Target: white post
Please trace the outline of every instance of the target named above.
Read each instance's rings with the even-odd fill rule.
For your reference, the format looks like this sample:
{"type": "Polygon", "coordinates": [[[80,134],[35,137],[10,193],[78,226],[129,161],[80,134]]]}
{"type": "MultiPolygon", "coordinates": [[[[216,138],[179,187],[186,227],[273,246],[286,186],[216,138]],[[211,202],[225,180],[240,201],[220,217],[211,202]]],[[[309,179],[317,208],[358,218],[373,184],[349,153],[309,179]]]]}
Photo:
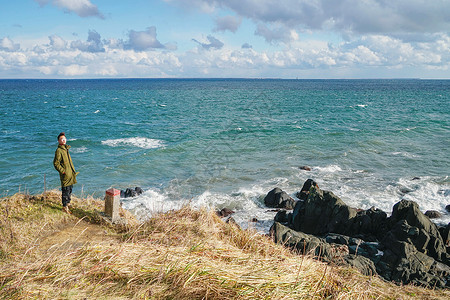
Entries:
{"type": "Polygon", "coordinates": [[[115,188],[111,188],[107,190],[106,189],[105,206],[105,215],[111,218],[111,220],[113,223],[120,220],[119,212],[120,202],[120,190],[114,189],[115,188]]]}

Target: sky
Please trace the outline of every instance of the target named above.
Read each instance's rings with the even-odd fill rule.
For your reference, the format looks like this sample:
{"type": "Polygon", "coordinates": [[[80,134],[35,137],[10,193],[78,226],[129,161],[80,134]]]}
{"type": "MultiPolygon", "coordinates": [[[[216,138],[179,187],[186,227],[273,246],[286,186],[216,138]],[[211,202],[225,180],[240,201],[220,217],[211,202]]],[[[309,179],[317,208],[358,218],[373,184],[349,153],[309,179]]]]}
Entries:
{"type": "Polygon", "coordinates": [[[450,79],[450,0],[208,0],[13,0],[0,0],[0,78],[220,78],[349,78],[413,78],[450,79]]]}

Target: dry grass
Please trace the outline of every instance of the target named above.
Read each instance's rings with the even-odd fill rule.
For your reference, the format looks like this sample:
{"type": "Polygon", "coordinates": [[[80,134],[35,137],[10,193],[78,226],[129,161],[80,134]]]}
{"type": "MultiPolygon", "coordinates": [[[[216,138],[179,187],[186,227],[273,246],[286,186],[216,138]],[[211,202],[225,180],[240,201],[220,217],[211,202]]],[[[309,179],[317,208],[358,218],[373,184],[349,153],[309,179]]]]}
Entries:
{"type": "Polygon", "coordinates": [[[384,281],[377,277],[365,277],[353,269],[333,267],[314,260],[306,256],[299,256],[279,245],[274,244],[271,239],[249,230],[242,230],[232,224],[225,223],[212,212],[185,207],[180,210],[161,214],[144,223],[134,223],[132,216],[127,215],[131,225],[126,228],[108,228],[105,239],[93,238],[91,242],[56,251],[60,245],[48,247],[53,232],[74,226],[81,218],[105,231],[97,212],[103,210],[102,201],[77,199],[75,217],[62,214],[57,193],[52,193],[42,200],[40,196],[28,199],[22,195],[16,195],[0,202],[2,211],[0,248],[3,254],[0,265],[0,297],[11,299],[44,298],[69,299],[296,299],[450,299],[450,292],[429,290],[412,286],[398,286],[384,281]]]}

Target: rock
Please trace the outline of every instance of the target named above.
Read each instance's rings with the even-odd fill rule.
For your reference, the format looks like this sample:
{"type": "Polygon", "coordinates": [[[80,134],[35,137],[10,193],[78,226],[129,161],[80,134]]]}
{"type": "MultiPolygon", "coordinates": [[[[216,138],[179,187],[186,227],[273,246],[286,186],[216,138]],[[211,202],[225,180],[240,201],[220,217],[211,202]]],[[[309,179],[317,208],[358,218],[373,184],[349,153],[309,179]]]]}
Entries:
{"type": "Polygon", "coordinates": [[[279,211],[278,211],[274,218],[275,223],[276,222],[283,223],[288,223],[288,215],[286,210],[281,210],[279,211]]]}
{"type": "Polygon", "coordinates": [[[422,178],[418,177],[413,177],[412,180],[420,180],[422,178]]]}
{"type": "Polygon", "coordinates": [[[440,233],[444,243],[445,247],[450,247],[450,222],[447,226],[443,227],[439,227],[439,233],[440,233]]]}
{"type": "Polygon", "coordinates": [[[388,230],[387,214],[383,211],[374,207],[370,207],[372,208],[366,210],[358,211],[355,217],[351,221],[348,225],[347,234],[351,236],[358,236],[362,238],[367,241],[375,241],[381,239],[385,235],[388,230]]]}
{"type": "Polygon", "coordinates": [[[125,198],[134,197],[138,196],[137,195],[137,193],[134,189],[128,188],[125,191],[125,198]]]}
{"type": "Polygon", "coordinates": [[[290,197],[287,193],[278,188],[275,188],[269,192],[264,199],[264,202],[267,207],[293,209],[295,205],[295,200],[290,197]]]}
{"type": "Polygon", "coordinates": [[[292,226],[295,230],[304,232],[309,234],[322,235],[331,232],[333,233],[346,234],[350,220],[356,216],[356,210],[348,206],[339,198],[329,191],[323,191],[312,185],[308,198],[302,203],[297,203],[294,209],[293,214],[292,226]]]}
{"type": "Polygon", "coordinates": [[[255,223],[258,222],[258,219],[254,217],[250,219],[250,223],[251,222],[255,223]]]}
{"type": "Polygon", "coordinates": [[[123,198],[135,197],[144,193],[143,189],[139,187],[135,187],[134,189],[132,188],[128,188],[125,190],[120,190],[120,197],[123,198]]]}
{"type": "Polygon", "coordinates": [[[224,208],[218,211],[216,211],[216,214],[220,217],[226,217],[230,215],[236,213],[232,210],[227,208],[224,208]]]}
{"type": "Polygon", "coordinates": [[[442,214],[439,212],[435,210],[429,210],[425,212],[425,215],[431,219],[442,218],[442,214]]]}
{"type": "Polygon", "coordinates": [[[282,244],[303,254],[313,255],[314,257],[323,259],[326,261],[332,261],[338,257],[348,254],[348,247],[341,245],[332,245],[325,242],[325,240],[305,233],[295,231],[275,221],[270,230],[270,234],[276,243],[282,244]]]}
{"type": "Polygon", "coordinates": [[[311,171],[313,169],[311,167],[307,166],[300,166],[299,169],[307,171],[311,171]]]}
{"type": "Polygon", "coordinates": [[[329,234],[327,235],[326,235],[325,239],[327,243],[333,243],[337,244],[348,245],[349,243],[350,237],[344,235],[336,234],[329,234]]]}
{"type": "Polygon", "coordinates": [[[448,212],[450,212],[450,204],[448,205],[446,205],[445,210],[448,212]]]}
{"type": "Polygon", "coordinates": [[[416,229],[410,229],[416,232],[418,237],[415,240],[411,238],[411,241],[420,252],[425,252],[430,256],[441,262],[446,254],[444,243],[436,225],[420,211],[416,202],[406,200],[402,200],[395,204],[390,218],[390,222],[393,227],[398,227],[397,223],[400,221],[405,220],[408,226],[417,227],[418,233],[416,229]],[[429,240],[427,243],[427,236],[429,240]]]}
{"type": "Polygon", "coordinates": [[[143,189],[140,187],[135,187],[135,192],[136,190],[137,195],[140,195],[144,193],[143,189]]]}
{"type": "Polygon", "coordinates": [[[407,194],[413,192],[413,190],[409,188],[404,186],[400,186],[399,189],[400,194],[407,194]]]}
{"type": "MultiPolygon", "coordinates": [[[[402,242],[406,250],[405,252],[406,256],[398,259],[394,264],[390,272],[384,275],[380,271],[383,265],[389,265],[389,263],[383,263],[377,264],[378,273],[383,275],[386,279],[391,280],[405,284],[410,283],[420,284],[430,288],[434,287],[445,288],[450,279],[450,267],[449,267],[418,251],[406,243],[402,242]]],[[[386,252],[383,257],[383,259],[386,255],[386,252]]]]}
{"type": "Polygon", "coordinates": [[[351,254],[350,255],[344,256],[342,261],[338,261],[338,265],[343,266],[350,266],[357,269],[358,270],[364,275],[369,276],[377,275],[377,273],[375,265],[371,260],[363,256],[358,256],[351,254]]]}
{"type": "Polygon", "coordinates": [[[310,188],[313,186],[318,188],[318,187],[317,183],[313,180],[311,179],[307,179],[309,180],[306,180],[301,189],[295,196],[301,200],[306,200],[309,194],[310,188]]]}

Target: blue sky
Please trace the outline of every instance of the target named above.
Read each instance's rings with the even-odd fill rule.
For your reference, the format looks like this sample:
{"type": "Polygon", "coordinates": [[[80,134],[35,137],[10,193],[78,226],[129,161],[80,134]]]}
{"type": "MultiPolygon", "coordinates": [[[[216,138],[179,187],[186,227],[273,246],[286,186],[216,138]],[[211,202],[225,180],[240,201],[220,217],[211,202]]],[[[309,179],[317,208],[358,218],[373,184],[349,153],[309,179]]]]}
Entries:
{"type": "Polygon", "coordinates": [[[166,78],[240,77],[247,78],[450,78],[450,0],[398,0],[394,1],[378,0],[208,0],[139,0],[121,1],[99,0],[0,0],[0,78],[133,78],[137,77],[166,78]]]}

